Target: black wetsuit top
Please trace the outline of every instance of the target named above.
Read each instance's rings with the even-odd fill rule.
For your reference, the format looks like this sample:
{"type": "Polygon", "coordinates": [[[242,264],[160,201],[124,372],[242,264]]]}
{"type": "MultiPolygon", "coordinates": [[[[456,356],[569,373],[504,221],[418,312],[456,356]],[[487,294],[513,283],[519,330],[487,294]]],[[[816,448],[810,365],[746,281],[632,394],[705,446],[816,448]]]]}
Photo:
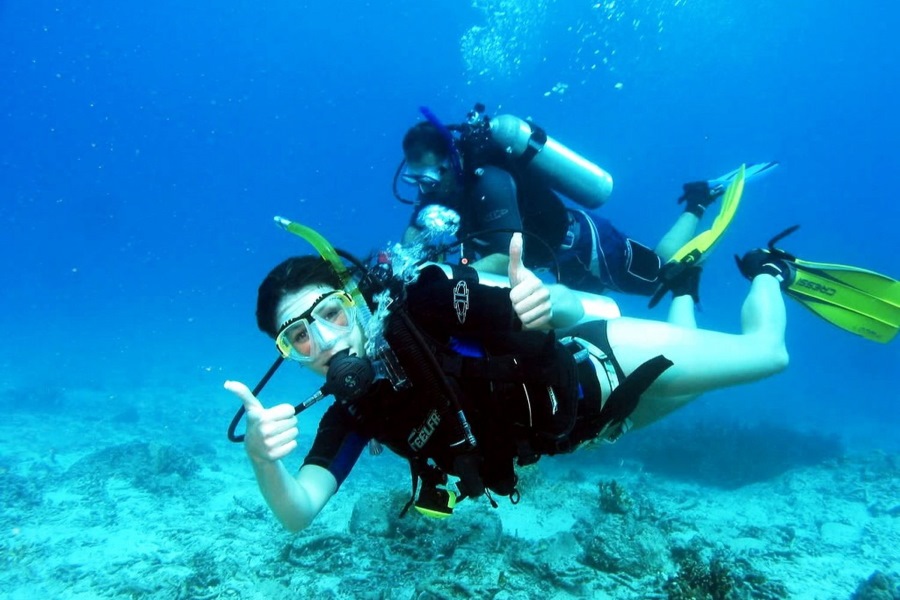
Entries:
{"type": "MultiPolygon", "coordinates": [[[[537,237],[553,250],[559,247],[565,237],[569,222],[567,211],[561,199],[537,177],[525,173],[515,175],[500,167],[489,165],[464,174],[462,188],[455,197],[445,198],[430,194],[419,194],[419,208],[434,203],[451,208],[460,214],[461,222],[458,238],[463,238],[473,233],[496,229],[525,232],[525,255],[528,266],[541,266],[554,262],[546,247],[531,236],[537,237]]],[[[466,258],[472,260],[492,254],[508,254],[511,232],[504,232],[477,236],[464,247],[466,258]]],[[[415,226],[418,210],[413,213],[410,224],[415,226]]]]}
{"type": "MultiPolygon", "coordinates": [[[[553,333],[523,331],[511,305],[508,289],[484,286],[463,277],[448,278],[439,267],[428,267],[406,289],[405,312],[429,344],[430,351],[452,389],[477,441],[479,475],[485,485],[505,496],[515,481],[514,460],[522,461],[525,446],[535,461],[539,455],[573,451],[580,442],[596,437],[605,425],[625,419],[634,405],[624,413],[615,391],[604,403],[595,368],[585,356],[577,363],[574,351],[558,341],[553,333]],[[459,308],[460,282],[467,280],[466,307],[459,308]],[[500,367],[513,364],[514,377],[500,367]]],[[[456,408],[442,413],[440,423],[432,428],[423,425],[433,420],[438,396],[418,385],[409,367],[404,363],[414,385],[397,391],[386,380],[379,381],[350,409],[337,402],[326,410],[305,463],[327,468],[341,485],[370,439],[378,440],[399,455],[411,459],[431,459],[443,472],[456,474],[458,428],[454,431],[456,408]]],[[[635,388],[618,366],[606,338],[605,321],[583,324],[569,333],[605,350],[618,374],[620,388],[629,391],[633,404],[658,373],[637,382],[646,386],[635,388]]]]}
{"type": "Polygon", "coordinates": [[[418,228],[417,221],[420,210],[431,203],[448,207],[460,214],[461,222],[457,237],[461,239],[481,231],[500,229],[508,231],[476,236],[463,245],[463,257],[470,261],[497,253],[507,255],[511,231],[524,231],[524,258],[526,266],[535,269],[560,269],[560,282],[575,289],[597,293],[611,290],[650,296],[658,289],[658,277],[662,262],[653,250],[627,237],[613,226],[611,222],[587,211],[569,209],[541,176],[528,170],[487,165],[463,174],[463,182],[454,196],[445,198],[438,193],[419,194],[418,207],[411,216],[410,225],[418,228]]]}
{"type": "MultiPolygon", "coordinates": [[[[516,428],[533,420],[552,427],[556,427],[551,414],[545,421],[536,418],[544,405],[571,407],[573,422],[579,391],[577,369],[573,356],[557,342],[552,334],[541,332],[523,332],[509,300],[509,290],[470,282],[467,294],[468,304],[462,315],[458,311],[458,279],[451,280],[436,266],[423,270],[417,281],[407,287],[406,311],[411,319],[434,348],[451,349],[455,357],[474,348],[499,360],[514,356],[530,380],[525,382],[499,382],[473,372],[457,373],[450,377],[460,405],[478,442],[478,451],[483,458],[482,477],[489,483],[505,476],[511,476],[516,452],[516,428]]],[[[432,438],[424,447],[417,447],[410,432],[416,431],[432,410],[433,395],[423,393],[415,384],[410,388],[395,391],[389,382],[381,380],[354,407],[354,415],[337,401],[324,414],[311,449],[304,462],[328,469],[340,484],[345,479],[369,439],[376,439],[401,456],[430,458],[446,472],[453,473],[454,454],[450,450],[452,419],[446,417],[432,438]]]]}

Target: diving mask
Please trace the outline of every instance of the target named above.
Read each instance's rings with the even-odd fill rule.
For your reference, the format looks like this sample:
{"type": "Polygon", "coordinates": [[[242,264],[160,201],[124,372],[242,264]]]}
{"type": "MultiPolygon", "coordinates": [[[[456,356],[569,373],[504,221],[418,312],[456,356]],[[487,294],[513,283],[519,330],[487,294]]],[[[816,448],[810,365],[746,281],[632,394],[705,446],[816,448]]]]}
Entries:
{"type": "Polygon", "coordinates": [[[351,295],[341,289],[324,294],[315,300],[311,307],[299,315],[286,321],[279,329],[276,339],[276,346],[282,357],[304,363],[310,362],[323,351],[330,349],[340,340],[351,333],[356,323],[356,305],[351,295]]]}
{"type": "Polygon", "coordinates": [[[412,170],[409,166],[405,172],[401,174],[401,179],[406,183],[412,185],[417,185],[421,193],[430,193],[440,184],[444,175],[448,170],[448,166],[444,164],[431,167],[419,170],[412,170]]]}

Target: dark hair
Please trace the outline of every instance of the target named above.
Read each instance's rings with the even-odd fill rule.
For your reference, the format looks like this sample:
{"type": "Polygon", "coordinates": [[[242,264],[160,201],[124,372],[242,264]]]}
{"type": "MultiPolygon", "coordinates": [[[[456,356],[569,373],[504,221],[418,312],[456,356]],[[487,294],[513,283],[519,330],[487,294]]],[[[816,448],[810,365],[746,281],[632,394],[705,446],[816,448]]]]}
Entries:
{"type": "Polygon", "coordinates": [[[256,315],[258,328],[274,339],[279,325],[276,321],[276,314],[280,301],[288,294],[294,293],[307,286],[319,284],[341,289],[343,285],[331,264],[319,256],[308,255],[289,258],[273,268],[260,285],[258,291],[256,315]]]}
{"type": "Polygon", "coordinates": [[[449,157],[450,151],[447,140],[438,128],[427,120],[417,124],[409,129],[405,135],[402,142],[403,150],[406,160],[410,162],[421,162],[427,153],[433,153],[440,161],[449,157]]]}

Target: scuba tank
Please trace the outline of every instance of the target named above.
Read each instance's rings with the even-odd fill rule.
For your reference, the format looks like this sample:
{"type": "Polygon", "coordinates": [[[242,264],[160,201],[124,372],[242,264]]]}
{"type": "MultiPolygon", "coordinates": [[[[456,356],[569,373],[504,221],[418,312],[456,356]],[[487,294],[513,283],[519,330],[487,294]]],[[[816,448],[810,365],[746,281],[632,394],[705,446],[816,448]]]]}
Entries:
{"type": "Polygon", "coordinates": [[[524,166],[535,171],[545,178],[551,188],[588,209],[596,209],[605,203],[613,190],[613,181],[611,175],[601,168],[547,135],[545,131],[534,124],[512,115],[504,114],[488,119],[492,141],[503,147],[510,156],[524,166]]]}

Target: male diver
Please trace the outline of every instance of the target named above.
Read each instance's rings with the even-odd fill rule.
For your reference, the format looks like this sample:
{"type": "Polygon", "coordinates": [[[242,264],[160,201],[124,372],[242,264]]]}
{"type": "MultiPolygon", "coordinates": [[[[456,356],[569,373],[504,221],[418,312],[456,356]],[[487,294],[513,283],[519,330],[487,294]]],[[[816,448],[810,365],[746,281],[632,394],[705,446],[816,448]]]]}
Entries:
{"type": "MultiPolygon", "coordinates": [[[[615,291],[648,296],[677,287],[697,297],[697,280],[669,263],[691,253],[695,265],[702,259],[694,235],[706,210],[724,191],[737,174],[737,169],[713,180],[685,183],[679,202],[686,204],[683,212],[653,250],[625,235],[606,220],[589,211],[565,206],[557,191],[587,208],[599,208],[612,191],[612,179],[605,171],[557,142],[536,126],[510,115],[486,117],[483,105],[477,105],[463,125],[444,126],[428,109],[421,109],[427,119],[410,128],[403,139],[404,161],[395,175],[394,195],[415,207],[403,240],[405,245],[420,242],[452,225],[451,233],[463,240],[462,258],[484,272],[505,273],[509,239],[513,231],[524,231],[529,267],[556,269],[560,282],[572,288],[597,293],[615,291]],[[418,188],[416,201],[404,200],[396,190],[397,178],[418,188]]],[[[723,202],[719,216],[705,237],[718,239],[731,221],[738,205],[723,202]]],[[[778,165],[771,162],[748,166],[745,177],[760,175],[778,165]]]]}

